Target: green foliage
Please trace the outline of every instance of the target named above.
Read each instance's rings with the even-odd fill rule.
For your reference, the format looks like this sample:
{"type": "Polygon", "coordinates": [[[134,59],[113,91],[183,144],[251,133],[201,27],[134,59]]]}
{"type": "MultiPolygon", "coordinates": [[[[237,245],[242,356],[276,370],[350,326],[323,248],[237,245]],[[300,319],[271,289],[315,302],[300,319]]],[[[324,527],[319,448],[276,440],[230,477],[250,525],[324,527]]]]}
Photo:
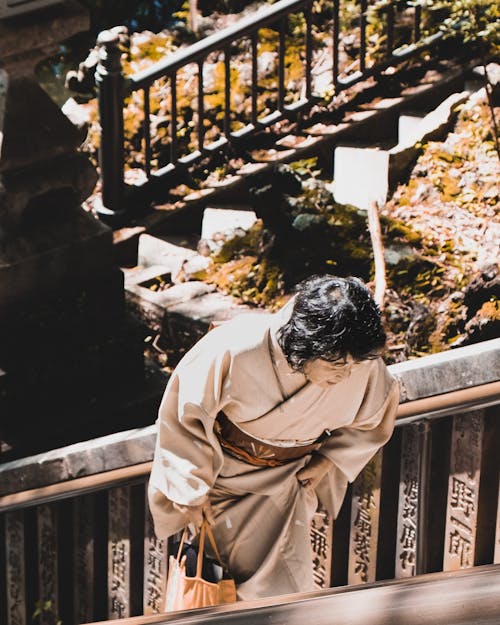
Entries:
{"type": "Polygon", "coordinates": [[[291,170],[302,178],[316,178],[321,172],[321,170],[317,169],[318,157],[311,157],[313,158],[303,159],[290,163],[289,166],[291,170]]]}
{"type": "Polygon", "coordinates": [[[32,616],[32,621],[40,623],[43,620],[50,623],[54,625],[62,625],[62,621],[58,619],[55,607],[53,605],[51,600],[38,600],[35,604],[35,610],[32,616]]]}
{"type": "Polygon", "coordinates": [[[496,0],[437,0],[427,5],[445,16],[440,25],[440,30],[448,37],[457,38],[464,43],[476,43],[481,40],[486,46],[486,53],[497,54],[500,50],[500,6],[496,0]]]}
{"type": "Polygon", "coordinates": [[[91,29],[94,33],[121,24],[127,25],[131,30],[157,30],[163,28],[172,18],[174,13],[182,2],[182,0],[170,0],[166,2],[158,0],[82,0],[82,4],[88,9],[91,23],[91,29]]]}

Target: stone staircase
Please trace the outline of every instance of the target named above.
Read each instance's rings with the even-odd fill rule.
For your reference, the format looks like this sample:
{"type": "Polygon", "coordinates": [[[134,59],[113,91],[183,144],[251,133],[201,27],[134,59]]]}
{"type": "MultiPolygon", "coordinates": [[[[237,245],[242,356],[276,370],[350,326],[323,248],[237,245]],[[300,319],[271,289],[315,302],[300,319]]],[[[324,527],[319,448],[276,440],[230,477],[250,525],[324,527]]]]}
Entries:
{"type": "Polygon", "coordinates": [[[210,326],[248,309],[230,296],[216,291],[214,286],[192,278],[207,265],[207,257],[219,238],[237,235],[237,231],[249,227],[255,218],[248,190],[255,180],[255,175],[270,171],[277,165],[315,156],[327,179],[332,172],[333,181],[329,187],[336,203],[353,205],[364,211],[373,201],[381,205],[387,200],[395,186],[408,174],[418,155],[421,143],[444,137],[460,105],[481,85],[477,82],[466,82],[466,72],[455,70],[444,75],[433,74],[430,81],[404,90],[398,97],[384,98],[377,97],[354,110],[344,111],[342,119],[336,123],[317,122],[301,131],[281,137],[268,149],[254,149],[252,162],[248,162],[223,185],[199,190],[198,194],[184,197],[175,210],[166,203],[157,205],[153,213],[139,225],[115,232],[116,248],[124,266],[126,295],[129,307],[151,334],[150,342],[156,350],[169,352],[168,364],[172,365],[210,326]]]}
{"type": "Polygon", "coordinates": [[[351,204],[365,211],[373,201],[382,206],[391,192],[410,170],[419,153],[419,146],[432,140],[442,138],[459,106],[468,99],[470,92],[465,90],[450,95],[435,108],[427,113],[423,111],[402,112],[398,117],[397,134],[397,141],[396,145],[384,144],[374,145],[369,143],[339,144],[334,150],[334,200],[342,204],[351,204]],[[360,175],[363,181],[360,185],[360,175]]]}
{"type": "Polygon", "coordinates": [[[342,94],[345,102],[331,111],[319,106],[306,117],[299,113],[294,122],[280,122],[260,132],[240,140],[230,153],[216,155],[223,162],[231,161],[237,164],[232,173],[218,178],[201,173],[217,166],[213,163],[204,163],[202,168],[187,167],[178,180],[179,189],[159,186],[152,191],[150,210],[142,211],[128,221],[127,227],[114,230],[118,253],[129,254],[126,258],[121,255],[122,262],[133,262],[138,237],[141,233],[177,235],[199,230],[204,208],[221,204],[248,204],[248,191],[257,176],[269,171],[276,165],[318,156],[318,167],[324,172],[333,172],[335,148],[342,145],[381,145],[384,150],[398,145],[398,119],[410,111],[425,115],[436,108],[452,94],[462,92],[473,68],[442,61],[432,69],[412,75],[401,68],[376,83],[361,83],[342,94]]]}

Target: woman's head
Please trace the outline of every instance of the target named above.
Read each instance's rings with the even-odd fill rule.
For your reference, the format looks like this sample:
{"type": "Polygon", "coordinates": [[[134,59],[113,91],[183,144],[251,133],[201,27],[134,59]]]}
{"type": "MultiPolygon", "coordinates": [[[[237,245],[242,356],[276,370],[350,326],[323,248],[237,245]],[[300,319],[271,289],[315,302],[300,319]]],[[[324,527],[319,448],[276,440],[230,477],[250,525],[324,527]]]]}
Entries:
{"type": "Polygon", "coordinates": [[[309,277],[298,285],[296,297],[290,319],[277,333],[278,341],[290,366],[297,371],[303,371],[306,364],[316,360],[321,360],[330,363],[341,361],[359,361],[377,357],[385,345],[386,337],[381,321],[380,311],[367,287],[356,277],[343,278],[329,275],[309,277]]]}

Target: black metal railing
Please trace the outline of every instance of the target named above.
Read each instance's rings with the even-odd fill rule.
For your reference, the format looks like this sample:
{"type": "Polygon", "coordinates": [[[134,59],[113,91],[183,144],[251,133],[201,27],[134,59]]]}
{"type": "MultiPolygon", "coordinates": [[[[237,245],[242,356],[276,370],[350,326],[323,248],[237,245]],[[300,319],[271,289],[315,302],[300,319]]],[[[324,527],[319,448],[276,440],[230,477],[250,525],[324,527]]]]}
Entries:
{"type": "MultiPolygon", "coordinates": [[[[121,49],[118,35],[108,32],[101,33],[97,41],[101,51],[100,62],[96,72],[101,128],[100,160],[102,183],[102,215],[108,217],[125,212],[123,101],[133,93],[142,92],[143,107],[142,140],[144,184],[174,176],[180,170],[260,129],[271,126],[280,120],[293,118],[299,110],[305,112],[315,102],[312,72],[314,48],[312,0],[281,0],[263,8],[232,25],[188,47],[180,49],[147,69],[124,78],[120,65],[121,49]],[[249,82],[250,118],[233,131],[231,104],[232,87],[231,82],[232,46],[243,41],[249,42],[251,63],[249,82]],[[206,96],[204,70],[208,57],[215,53],[222,53],[224,74],[222,121],[219,132],[214,141],[205,142],[206,125],[211,113],[205,105],[206,96]],[[151,128],[151,88],[157,80],[163,80],[169,97],[168,132],[169,155],[166,161],[154,169],[151,128]],[[183,151],[180,145],[178,75],[190,63],[197,66],[197,97],[193,107],[197,109],[194,139],[183,151]],[[271,28],[276,33],[277,68],[272,98],[267,98],[264,114],[259,109],[259,98],[263,89],[259,81],[258,63],[260,34],[263,28],[271,28]],[[289,20],[298,14],[303,16],[303,34],[294,40],[303,69],[302,83],[290,89],[286,82],[286,61],[287,45],[292,39],[288,32],[289,20]]],[[[397,65],[440,38],[440,32],[421,38],[422,8],[390,1],[374,4],[366,0],[359,0],[359,53],[356,61],[347,68],[342,66],[340,57],[341,43],[341,1],[334,0],[330,50],[332,67],[331,81],[333,93],[337,93],[368,77],[376,75],[391,65],[397,65]],[[382,55],[368,61],[367,20],[370,13],[384,16],[385,41],[382,55]],[[402,11],[413,10],[413,23],[409,40],[394,48],[395,13],[402,11]]]]}

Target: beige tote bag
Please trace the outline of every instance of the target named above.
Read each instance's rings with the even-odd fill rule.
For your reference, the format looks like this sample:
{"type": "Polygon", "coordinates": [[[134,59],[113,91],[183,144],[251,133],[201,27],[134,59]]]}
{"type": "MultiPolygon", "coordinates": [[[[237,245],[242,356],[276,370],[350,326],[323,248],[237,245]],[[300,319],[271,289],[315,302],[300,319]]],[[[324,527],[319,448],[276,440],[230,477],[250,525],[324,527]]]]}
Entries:
{"type": "Polygon", "coordinates": [[[236,601],[236,587],[233,579],[223,579],[216,583],[210,582],[202,578],[202,569],[205,541],[205,536],[207,535],[220,566],[224,569],[209,523],[204,519],[201,527],[198,551],[196,577],[190,577],[186,576],[185,556],[181,555],[186,536],[186,530],[184,530],[178,552],[177,557],[170,556],[166,593],[165,608],[166,612],[212,606],[236,601]]]}

